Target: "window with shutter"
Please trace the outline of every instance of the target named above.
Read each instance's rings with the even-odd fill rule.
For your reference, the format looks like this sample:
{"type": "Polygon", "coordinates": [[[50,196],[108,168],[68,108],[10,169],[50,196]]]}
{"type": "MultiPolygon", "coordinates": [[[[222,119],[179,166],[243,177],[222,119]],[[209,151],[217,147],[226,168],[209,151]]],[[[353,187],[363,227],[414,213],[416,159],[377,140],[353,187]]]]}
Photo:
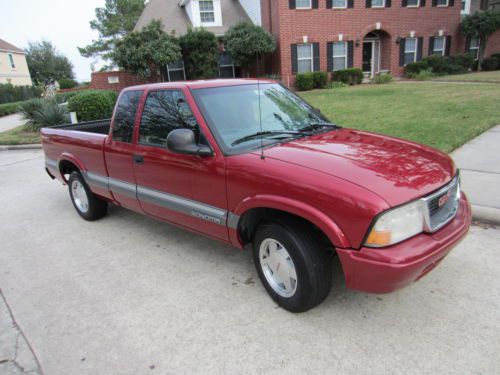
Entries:
{"type": "Polygon", "coordinates": [[[336,71],[346,69],[347,67],[348,54],[347,47],[347,42],[337,42],[332,44],[332,71],[336,71]]]}
{"type": "Polygon", "coordinates": [[[409,7],[419,7],[420,5],[420,1],[418,0],[407,0],[406,2],[406,6],[409,7]]]}
{"type": "Polygon", "coordinates": [[[447,7],[448,5],[448,0],[436,0],[436,6],[439,7],[447,7]]]}
{"type": "Polygon", "coordinates": [[[469,52],[474,58],[476,60],[478,59],[478,55],[480,44],[480,38],[478,37],[472,37],[471,39],[470,37],[469,52]]]}
{"type": "Polygon", "coordinates": [[[342,9],[347,8],[347,0],[332,0],[332,8],[335,9],[342,9]]]}
{"type": "Polygon", "coordinates": [[[296,0],[295,3],[295,8],[298,9],[311,9],[312,7],[312,1],[310,0],[296,0]]]}
{"type": "Polygon", "coordinates": [[[432,54],[435,54],[443,56],[445,53],[445,46],[446,42],[445,37],[435,37],[434,40],[432,54]]]}
{"type": "Polygon", "coordinates": [[[297,45],[297,72],[300,73],[313,72],[313,45],[309,43],[310,44],[301,44],[297,45]]]}
{"type": "Polygon", "coordinates": [[[385,0],[371,0],[371,7],[374,8],[381,8],[385,7],[385,0]]]}
{"type": "Polygon", "coordinates": [[[417,59],[417,38],[406,38],[404,41],[404,65],[415,62],[417,59]]]}

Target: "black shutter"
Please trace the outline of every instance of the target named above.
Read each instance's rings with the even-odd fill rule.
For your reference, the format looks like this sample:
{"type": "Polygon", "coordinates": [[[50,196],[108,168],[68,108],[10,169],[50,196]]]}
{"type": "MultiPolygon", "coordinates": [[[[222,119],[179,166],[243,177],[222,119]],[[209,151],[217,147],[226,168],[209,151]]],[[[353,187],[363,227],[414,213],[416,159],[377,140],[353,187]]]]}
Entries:
{"type": "Polygon", "coordinates": [[[312,7],[313,9],[317,9],[318,7],[318,0],[312,0],[312,7]]]}
{"type": "Polygon", "coordinates": [[[400,42],[399,60],[399,66],[404,66],[405,47],[405,39],[401,37],[400,42]]]}
{"type": "Polygon", "coordinates": [[[333,70],[333,42],[328,42],[327,45],[327,70],[328,72],[332,72],[333,70]]]}
{"type": "Polygon", "coordinates": [[[318,43],[313,43],[313,71],[320,71],[320,44],[318,43]]]}
{"type": "Polygon", "coordinates": [[[434,50],[434,37],[431,36],[429,39],[429,48],[428,55],[432,55],[434,50]]]}
{"type": "Polygon", "coordinates": [[[347,42],[348,52],[348,56],[347,67],[352,69],[353,65],[354,43],[353,41],[349,41],[347,42]]]}
{"type": "Polygon", "coordinates": [[[421,37],[416,40],[418,40],[417,45],[417,52],[416,61],[420,61],[422,59],[423,47],[423,37],[421,37]]]}
{"type": "Polygon", "coordinates": [[[449,0],[449,7],[454,7],[454,0],[449,0]]]}
{"type": "Polygon", "coordinates": [[[402,7],[407,7],[407,0],[402,0],[402,7]]]}
{"type": "Polygon", "coordinates": [[[437,7],[437,0],[432,0],[432,7],[437,7]]]}
{"type": "Polygon", "coordinates": [[[294,0],[289,0],[289,9],[296,9],[296,1],[294,0]]]}
{"type": "Polygon", "coordinates": [[[371,8],[372,6],[371,0],[366,0],[366,8],[371,8]]]}
{"type": "Polygon", "coordinates": [[[326,3],[326,8],[329,9],[333,8],[332,1],[333,0],[327,0],[326,3]]]}
{"type": "Polygon", "coordinates": [[[354,0],[348,0],[348,4],[347,7],[350,8],[354,8],[354,0]]]}
{"type": "Polygon", "coordinates": [[[445,56],[449,56],[450,55],[451,41],[451,36],[446,36],[445,52],[445,56]]]}
{"type": "Polygon", "coordinates": [[[426,3],[426,0],[420,0],[420,2],[419,6],[421,7],[425,7],[426,3]]]}
{"type": "Polygon", "coordinates": [[[391,6],[391,0],[386,0],[385,2],[385,6],[386,8],[390,8],[391,6]]]}
{"type": "Polygon", "coordinates": [[[298,71],[298,61],[297,48],[297,44],[292,44],[291,47],[292,66],[292,74],[296,74],[298,71]]]}

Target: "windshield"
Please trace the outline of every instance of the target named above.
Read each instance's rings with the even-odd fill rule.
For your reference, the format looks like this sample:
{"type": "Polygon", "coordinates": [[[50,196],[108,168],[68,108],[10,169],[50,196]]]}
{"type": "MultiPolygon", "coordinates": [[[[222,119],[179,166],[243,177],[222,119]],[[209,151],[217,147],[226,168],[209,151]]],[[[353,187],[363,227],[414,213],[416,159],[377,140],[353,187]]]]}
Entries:
{"type": "MultiPolygon", "coordinates": [[[[281,85],[273,83],[266,83],[259,85],[247,85],[210,88],[193,90],[193,94],[204,117],[224,151],[229,154],[241,152],[260,147],[262,136],[264,146],[281,141],[284,139],[299,136],[295,133],[314,123],[327,124],[328,120],[292,92],[281,85]],[[253,137],[262,132],[266,134],[253,137]],[[283,134],[278,133],[283,130],[283,134]]],[[[300,137],[306,135],[301,132],[300,137]]]]}

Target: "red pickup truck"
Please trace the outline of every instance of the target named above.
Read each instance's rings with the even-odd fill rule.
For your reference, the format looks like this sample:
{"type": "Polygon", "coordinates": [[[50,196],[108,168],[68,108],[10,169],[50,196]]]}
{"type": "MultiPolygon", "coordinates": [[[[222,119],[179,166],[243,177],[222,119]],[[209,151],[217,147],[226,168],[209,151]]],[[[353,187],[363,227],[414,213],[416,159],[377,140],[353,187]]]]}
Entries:
{"type": "Polygon", "coordinates": [[[267,291],[280,306],[292,312],[306,311],[322,302],[331,290],[332,258],[338,255],[348,288],[373,293],[387,293],[412,283],[433,269],[467,233],[471,222],[470,205],[460,189],[459,172],[450,157],[436,150],[407,141],[371,133],[342,128],[329,122],[322,114],[286,88],[273,81],[248,79],[165,83],[127,88],[120,94],[112,120],[41,129],[47,174],[68,185],[71,199],[78,214],[86,220],[96,220],[106,215],[109,202],[242,248],[251,245],[257,272],[267,291]]]}

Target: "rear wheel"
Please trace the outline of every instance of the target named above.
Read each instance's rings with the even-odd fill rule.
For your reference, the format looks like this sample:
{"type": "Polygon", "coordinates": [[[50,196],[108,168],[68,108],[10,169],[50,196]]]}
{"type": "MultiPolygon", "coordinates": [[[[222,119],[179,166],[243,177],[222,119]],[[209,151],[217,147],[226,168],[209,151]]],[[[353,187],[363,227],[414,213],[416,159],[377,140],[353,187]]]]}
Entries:
{"type": "Polygon", "coordinates": [[[256,232],[253,243],[253,252],[254,262],[261,280],[270,296],[283,308],[292,312],[304,312],[320,304],[328,295],[331,288],[332,277],[331,262],[316,233],[297,220],[284,218],[261,225],[256,232]]]}
{"type": "Polygon", "coordinates": [[[105,216],[107,212],[108,203],[95,195],[92,192],[79,172],[72,172],[68,180],[69,191],[72,202],[79,215],[84,219],[88,221],[92,221],[97,220],[105,216]]]}

